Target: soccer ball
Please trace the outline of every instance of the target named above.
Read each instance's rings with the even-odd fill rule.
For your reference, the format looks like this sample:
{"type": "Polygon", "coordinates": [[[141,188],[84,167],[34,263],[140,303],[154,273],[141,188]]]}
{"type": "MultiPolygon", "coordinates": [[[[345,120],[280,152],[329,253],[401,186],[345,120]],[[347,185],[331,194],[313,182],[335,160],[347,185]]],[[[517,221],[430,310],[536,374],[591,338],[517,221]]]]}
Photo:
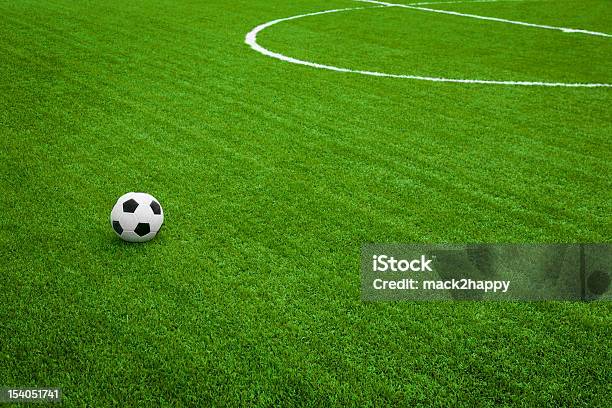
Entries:
{"type": "Polygon", "coordinates": [[[124,240],[130,242],[146,242],[154,238],[159,231],[163,223],[163,211],[158,201],[151,195],[144,193],[129,192],[118,199],[111,212],[110,218],[111,226],[118,236],[124,240]]]}

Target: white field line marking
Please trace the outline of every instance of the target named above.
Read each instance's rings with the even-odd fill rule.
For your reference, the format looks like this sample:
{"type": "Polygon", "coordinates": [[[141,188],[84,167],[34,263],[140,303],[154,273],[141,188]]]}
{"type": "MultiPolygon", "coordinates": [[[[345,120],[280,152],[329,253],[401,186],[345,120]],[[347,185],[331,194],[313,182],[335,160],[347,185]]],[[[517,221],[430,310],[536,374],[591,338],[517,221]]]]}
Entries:
{"type": "Polygon", "coordinates": [[[424,11],[470,18],[492,21],[524,26],[561,31],[567,33],[577,33],[591,35],[595,36],[610,37],[612,38],[611,34],[585,30],[536,24],[493,17],[489,17],[443,10],[415,6],[420,3],[415,3],[415,5],[398,4],[372,0],[355,0],[355,1],[392,7],[396,7],[412,9],[424,11]]]}
{"type": "MultiPolygon", "coordinates": [[[[434,5],[443,4],[455,4],[478,3],[484,3],[507,2],[523,2],[527,0],[460,0],[458,1],[446,1],[438,2],[440,1],[432,2],[426,2],[412,3],[406,4],[409,6],[434,5]]],[[[549,1],[547,0],[528,0],[531,1],[549,1]]]]}
{"type": "Polygon", "coordinates": [[[396,78],[438,82],[472,84],[508,85],[527,86],[562,87],[583,88],[612,87],[612,84],[602,83],[563,83],[519,81],[482,80],[478,79],[459,79],[439,77],[431,77],[411,75],[390,74],[381,72],[349,69],[302,60],[294,58],[266,49],[257,43],[257,35],[266,29],[279,23],[309,17],[334,13],[368,9],[381,7],[359,7],[355,8],[349,8],[328,10],[299,15],[273,20],[258,26],[245,35],[245,43],[254,50],[264,55],[283,61],[295,64],[338,72],[359,74],[363,75],[379,77],[396,78]]]}

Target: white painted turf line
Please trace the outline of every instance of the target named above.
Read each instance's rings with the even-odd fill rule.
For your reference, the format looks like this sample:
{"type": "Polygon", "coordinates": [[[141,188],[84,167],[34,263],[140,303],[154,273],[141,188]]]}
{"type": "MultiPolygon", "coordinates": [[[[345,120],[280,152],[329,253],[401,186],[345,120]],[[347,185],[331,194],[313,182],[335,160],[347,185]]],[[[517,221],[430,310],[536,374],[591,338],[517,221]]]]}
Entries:
{"type": "MultiPolygon", "coordinates": [[[[561,31],[567,33],[577,33],[597,36],[608,37],[612,38],[612,35],[600,32],[569,28],[535,24],[492,17],[481,16],[472,14],[461,13],[452,11],[442,10],[422,7],[418,7],[417,5],[428,4],[446,4],[444,3],[415,3],[411,5],[390,3],[373,0],[355,0],[355,1],[391,7],[396,7],[412,9],[424,11],[470,18],[492,21],[531,27],[545,29],[561,31]]],[[[463,2],[467,4],[472,2],[463,2]]]]}
{"type": "Polygon", "coordinates": [[[450,78],[392,74],[373,71],[357,70],[332,66],[301,60],[268,50],[257,43],[257,35],[264,30],[274,25],[282,22],[289,21],[312,16],[374,8],[391,7],[387,5],[382,5],[375,7],[362,7],[338,9],[327,10],[278,19],[267,22],[256,27],[248,33],[245,38],[245,43],[254,50],[262,54],[282,61],[310,67],[338,72],[359,74],[378,77],[409,79],[436,82],[501,85],[560,87],[587,88],[608,87],[612,87],[612,84],[598,83],[557,83],[547,82],[513,81],[481,80],[477,79],[458,79],[450,78]]]}
{"type": "MultiPolygon", "coordinates": [[[[409,6],[434,5],[449,4],[484,3],[510,2],[523,2],[528,0],[461,0],[457,1],[447,1],[423,2],[406,4],[409,6]]],[[[547,0],[529,0],[530,2],[539,1],[549,1],[547,0]]]]}

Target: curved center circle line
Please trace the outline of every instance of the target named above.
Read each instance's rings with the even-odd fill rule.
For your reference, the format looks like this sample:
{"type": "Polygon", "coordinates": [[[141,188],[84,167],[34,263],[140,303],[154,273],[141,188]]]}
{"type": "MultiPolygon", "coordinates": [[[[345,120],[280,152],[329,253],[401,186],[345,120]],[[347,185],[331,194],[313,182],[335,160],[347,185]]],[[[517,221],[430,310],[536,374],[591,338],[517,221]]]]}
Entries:
{"type": "Polygon", "coordinates": [[[417,80],[435,82],[499,85],[522,86],[565,87],[578,88],[589,88],[612,87],[612,84],[606,83],[567,83],[520,81],[488,80],[476,79],[465,79],[395,74],[374,71],[358,70],[333,66],[302,60],[287,56],[283,54],[269,50],[262,46],[257,41],[257,35],[266,29],[279,23],[309,17],[334,13],[368,9],[390,7],[385,5],[373,7],[359,7],[327,10],[299,15],[273,20],[260,25],[251,30],[245,37],[245,43],[250,46],[253,50],[266,56],[287,62],[319,69],[323,69],[337,72],[358,74],[370,76],[392,78],[417,80]]]}

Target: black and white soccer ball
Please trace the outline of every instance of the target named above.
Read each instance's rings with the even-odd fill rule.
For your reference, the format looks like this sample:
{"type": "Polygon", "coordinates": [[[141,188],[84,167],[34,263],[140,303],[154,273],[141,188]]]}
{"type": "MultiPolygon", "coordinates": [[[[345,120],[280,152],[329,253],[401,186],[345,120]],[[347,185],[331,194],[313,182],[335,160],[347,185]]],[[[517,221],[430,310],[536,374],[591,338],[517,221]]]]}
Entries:
{"type": "Polygon", "coordinates": [[[113,229],[119,237],[128,242],[145,242],[154,238],[159,231],[163,223],[164,217],[162,208],[158,201],[152,196],[146,193],[130,192],[122,196],[118,199],[111,212],[110,221],[113,229]]]}

